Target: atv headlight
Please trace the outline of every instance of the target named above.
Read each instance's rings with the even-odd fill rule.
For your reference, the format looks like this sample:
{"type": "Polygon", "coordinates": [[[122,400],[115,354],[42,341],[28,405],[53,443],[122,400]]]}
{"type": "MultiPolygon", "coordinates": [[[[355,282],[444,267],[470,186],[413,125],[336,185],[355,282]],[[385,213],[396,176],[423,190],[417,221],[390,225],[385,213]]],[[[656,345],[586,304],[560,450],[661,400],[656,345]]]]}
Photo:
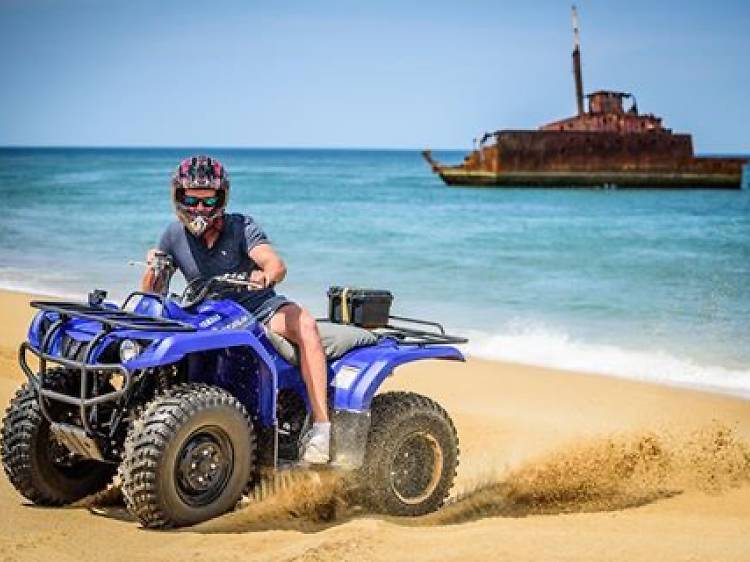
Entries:
{"type": "Polygon", "coordinates": [[[120,345],[119,353],[121,362],[125,362],[129,361],[133,359],[141,353],[141,346],[138,342],[128,339],[124,339],[120,345]]]}

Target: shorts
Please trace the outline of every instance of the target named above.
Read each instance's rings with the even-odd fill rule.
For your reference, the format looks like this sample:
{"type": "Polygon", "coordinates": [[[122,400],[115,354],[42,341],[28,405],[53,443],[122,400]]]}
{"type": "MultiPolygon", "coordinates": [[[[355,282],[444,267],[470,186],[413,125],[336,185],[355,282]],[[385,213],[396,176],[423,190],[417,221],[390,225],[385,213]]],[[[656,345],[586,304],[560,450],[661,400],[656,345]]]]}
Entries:
{"type": "Polygon", "coordinates": [[[254,316],[257,321],[264,324],[268,322],[275,313],[282,307],[288,304],[293,304],[293,301],[289,300],[284,295],[274,294],[264,300],[252,299],[248,299],[241,301],[236,301],[240,304],[254,316]]]}

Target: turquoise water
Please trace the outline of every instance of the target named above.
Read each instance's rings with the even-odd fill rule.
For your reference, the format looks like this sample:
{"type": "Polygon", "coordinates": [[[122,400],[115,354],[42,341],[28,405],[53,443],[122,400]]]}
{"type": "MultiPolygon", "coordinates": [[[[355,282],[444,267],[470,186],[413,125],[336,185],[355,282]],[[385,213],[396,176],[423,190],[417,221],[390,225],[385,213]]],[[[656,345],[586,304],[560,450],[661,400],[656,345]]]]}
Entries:
{"type": "MultiPolygon", "coordinates": [[[[290,269],[282,290],[319,314],[325,311],[325,290],[332,284],[388,288],[395,294],[394,312],[439,320],[455,331],[470,334],[469,353],[524,362],[714,388],[750,396],[750,191],[536,190],[445,188],[415,151],[288,150],[212,150],[229,168],[233,182],[229,210],[252,214],[268,232],[290,269]]],[[[0,223],[0,286],[81,296],[94,287],[105,287],[117,298],[139,285],[140,268],[128,266],[128,260],[141,259],[171,218],[168,179],[172,168],[189,149],[0,149],[0,192],[3,202],[0,223]]],[[[459,161],[461,153],[436,153],[440,160],[459,161]]]]}

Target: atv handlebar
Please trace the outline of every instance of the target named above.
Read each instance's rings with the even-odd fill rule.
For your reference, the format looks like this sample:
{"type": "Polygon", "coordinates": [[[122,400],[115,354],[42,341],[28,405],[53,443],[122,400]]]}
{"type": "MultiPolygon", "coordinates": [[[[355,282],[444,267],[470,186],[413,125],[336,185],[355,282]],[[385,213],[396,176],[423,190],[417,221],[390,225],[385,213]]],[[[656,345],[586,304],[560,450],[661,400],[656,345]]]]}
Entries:
{"type": "MultiPolygon", "coordinates": [[[[212,277],[207,280],[199,277],[188,283],[179,298],[182,308],[189,308],[205,299],[211,290],[221,284],[249,290],[261,290],[265,287],[250,280],[248,273],[228,273],[212,277]],[[198,290],[196,289],[202,282],[203,286],[198,290]]],[[[169,295],[169,285],[176,268],[170,255],[161,251],[154,251],[148,263],[129,259],[128,266],[143,266],[151,269],[154,273],[158,285],[161,285],[158,293],[163,296],[169,295]]]]}
{"type": "Polygon", "coordinates": [[[229,273],[212,277],[206,281],[202,278],[196,278],[187,285],[180,297],[182,308],[189,308],[204,300],[211,291],[215,289],[217,285],[228,285],[232,287],[241,288],[251,291],[258,291],[264,289],[265,287],[250,280],[247,273],[229,273]],[[202,282],[205,284],[195,293],[197,287],[202,282]]]}

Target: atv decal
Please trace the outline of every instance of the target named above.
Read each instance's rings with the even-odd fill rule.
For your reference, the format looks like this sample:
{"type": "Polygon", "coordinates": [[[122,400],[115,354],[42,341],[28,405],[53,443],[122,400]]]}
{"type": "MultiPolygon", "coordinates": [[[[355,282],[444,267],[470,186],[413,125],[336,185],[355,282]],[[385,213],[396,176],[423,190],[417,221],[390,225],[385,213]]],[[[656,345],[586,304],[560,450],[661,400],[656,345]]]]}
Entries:
{"type": "Polygon", "coordinates": [[[341,389],[349,389],[360,373],[362,369],[352,366],[344,366],[339,369],[332,382],[332,386],[341,389]]]}

